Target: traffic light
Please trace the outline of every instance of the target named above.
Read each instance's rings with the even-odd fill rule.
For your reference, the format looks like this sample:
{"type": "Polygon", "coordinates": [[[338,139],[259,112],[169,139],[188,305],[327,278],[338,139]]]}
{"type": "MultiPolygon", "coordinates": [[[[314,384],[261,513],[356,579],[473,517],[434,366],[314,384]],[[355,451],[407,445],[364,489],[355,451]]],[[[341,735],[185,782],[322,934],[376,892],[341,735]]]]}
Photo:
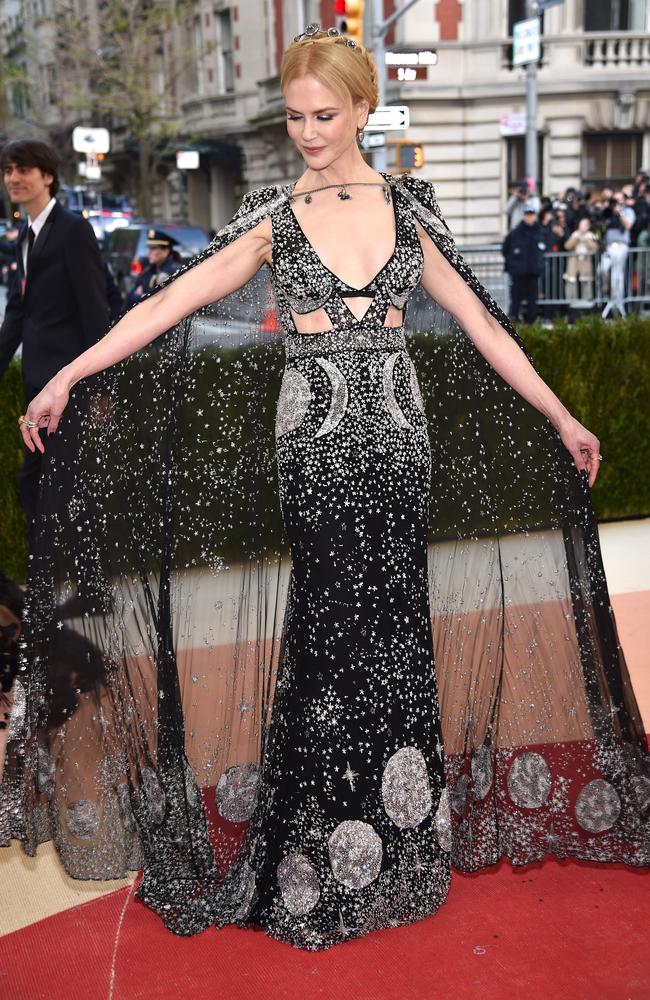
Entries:
{"type": "Polygon", "coordinates": [[[335,0],[335,5],[336,25],[339,31],[356,42],[356,43],[363,46],[363,29],[365,0],[335,0]]]}
{"type": "Polygon", "coordinates": [[[397,165],[398,169],[418,169],[424,166],[424,150],[421,144],[405,142],[399,142],[397,146],[397,165]]]}

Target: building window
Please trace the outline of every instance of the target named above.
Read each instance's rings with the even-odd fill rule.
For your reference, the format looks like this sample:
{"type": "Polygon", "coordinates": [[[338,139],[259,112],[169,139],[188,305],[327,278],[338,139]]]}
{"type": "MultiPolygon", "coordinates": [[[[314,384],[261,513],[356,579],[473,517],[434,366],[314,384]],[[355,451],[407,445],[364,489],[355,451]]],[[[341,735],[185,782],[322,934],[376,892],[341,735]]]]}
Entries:
{"type": "Polygon", "coordinates": [[[640,33],[650,30],[650,0],[584,0],[584,30],[588,32],[627,31],[640,33]]]}
{"type": "Polygon", "coordinates": [[[232,19],[230,8],[214,12],[216,34],[219,84],[221,92],[226,93],[234,92],[234,61],[233,42],[232,19]]]}
{"type": "MultiPolygon", "coordinates": [[[[525,136],[507,137],[506,157],[507,161],[507,183],[509,188],[513,185],[525,181],[526,173],[525,136]]],[[[541,178],[543,161],[543,136],[538,134],[538,146],[537,150],[538,162],[537,188],[539,192],[542,188],[541,178]]]]}
{"type": "Polygon", "coordinates": [[[634,132],[604,133],[584,134],[583,139],[583,186],[596,187],[606,184],[617,186],[628,182],[633,179],[641,164],[642,148],[642,134],[634,132]]]}
{"type": "MultiPolygon", "coordinates": [[[[512,37],[514,24],[527,18],[526,10],[527,6],[526,0],[508,0],[508,37],[512,37]]],[[[543,12],[539,15],[541,22],[541,30],[543,33],[544,21],[544,15],[543,12]]]]}

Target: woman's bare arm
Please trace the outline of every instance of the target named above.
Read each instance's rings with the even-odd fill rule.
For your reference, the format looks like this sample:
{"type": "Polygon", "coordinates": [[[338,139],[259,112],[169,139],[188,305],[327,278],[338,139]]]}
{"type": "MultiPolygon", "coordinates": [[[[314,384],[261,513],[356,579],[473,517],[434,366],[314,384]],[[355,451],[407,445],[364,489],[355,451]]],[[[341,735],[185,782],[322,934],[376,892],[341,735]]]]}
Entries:
{"type": "Polygon", "coordinates": [[[424,256],[422,284],[429,295],[453,316],[492,368],[527,401],[550,420],[570,452],[578,469],[589,473],[589,483],[593,486],[600,463],[598,439],[575,419],[537,373],[517,343],[499,324],[418,224],[424,256]]]}
{"type": "Polygon", "coordinates": [[[158,292],[134,307],[112,328],[106,336],[62,369],[30,404],[26,417],[37,425],[32,428],[20,425],[24,440],[30,450],[44,450],[37,428],[47,426],[49,435],[55,432],[72,386],[80,380],[110,367],[144,347],[193,312],[234,292],[252,278],[265,261],[270,261],[271,235],[271,219],[265,219],[251,231],[165,286],[158,292]]]}

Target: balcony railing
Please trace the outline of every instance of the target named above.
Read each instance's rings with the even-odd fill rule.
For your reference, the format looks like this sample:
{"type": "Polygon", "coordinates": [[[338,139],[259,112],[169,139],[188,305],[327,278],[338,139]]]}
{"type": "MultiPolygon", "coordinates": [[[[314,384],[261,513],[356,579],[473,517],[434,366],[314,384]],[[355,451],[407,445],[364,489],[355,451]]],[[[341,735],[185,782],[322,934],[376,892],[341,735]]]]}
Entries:
{"type": "Polygon", "coordinates": [[[643,33],[616,33],[612,32],[598,35],[590,34],[584,36],[584,61],[585,65],[597,67],[650,67],[650,35],[643,33]]]}
{"type": "MultiPolygon", "coordinates": [[[[598,69],[650,69],[650,33],[616,32],[605,33],[564,33],[556,35],[549,34],[543,35],[540,67],[553,66],[553,53],[556,47],[577,46],[581,54],[582,66],[598,69]]],[[[500,54],[502,69],[512,70],[512,39],[501,43],[500,54]]]]}

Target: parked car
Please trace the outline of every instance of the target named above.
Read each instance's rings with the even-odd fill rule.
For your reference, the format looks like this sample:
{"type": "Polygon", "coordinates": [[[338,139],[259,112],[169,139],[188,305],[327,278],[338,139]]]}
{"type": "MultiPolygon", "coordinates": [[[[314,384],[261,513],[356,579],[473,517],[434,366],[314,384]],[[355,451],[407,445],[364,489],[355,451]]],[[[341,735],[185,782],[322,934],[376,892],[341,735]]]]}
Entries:
{"type": "Polygon", "coordinates": [[[185,260],[195,256],[208,245],[209,239],[205,231],[186,222],[170,222],[159,221],[151,222],[137,221],[106,234],[103,247],[103,254],[112,271],[122,293],[127,296],[135,285],[139,276],[148,265],[147,244],[147,230],[152,229],[163,230],[178,241],[175,251],[185,260]]]}

